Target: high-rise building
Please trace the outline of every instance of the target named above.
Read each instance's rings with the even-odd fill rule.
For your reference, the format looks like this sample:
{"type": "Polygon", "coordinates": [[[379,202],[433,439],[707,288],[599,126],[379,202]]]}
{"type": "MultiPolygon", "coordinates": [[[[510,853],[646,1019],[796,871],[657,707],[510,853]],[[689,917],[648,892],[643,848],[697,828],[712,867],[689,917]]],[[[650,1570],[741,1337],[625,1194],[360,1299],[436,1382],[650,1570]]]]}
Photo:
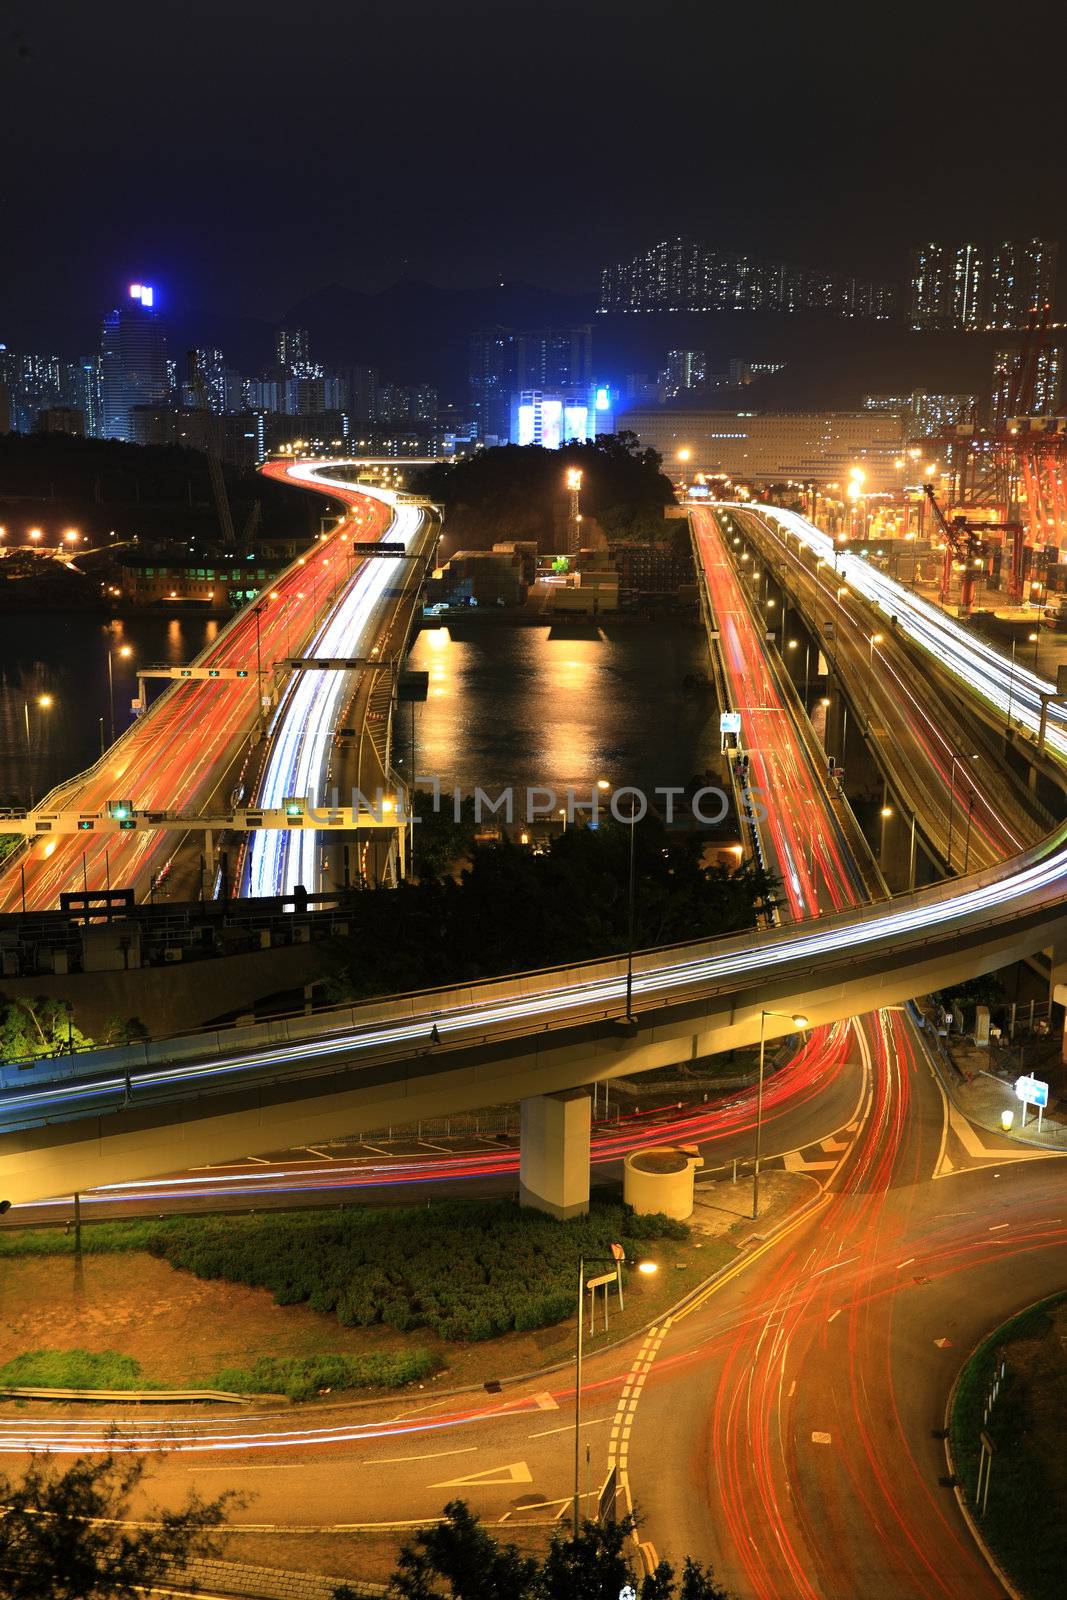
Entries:
{"type": "Polygon", "coordinates": [[[1025,328],[1030,313],[1052,305],[1054,299],[1058,246],[1055,242],[1033,239],[1025,242],[1005,242],[999,245],[992,258],[987,322],[995,329],[1025,328]]]}
{"type": "Polygon", "coordinates": [[[973,330],[978,328],[1017,329],[1025,327],[1031,311],[1053,304],[1058,247],[1053,241],[1034,240],[1022,242],[1006,240],[992,254],[987,265],[979,248],[971,242],[948,246],[930,242],[912,250],[910,319],[913,329],[973,330]]]}
{"type": "Polygon", "coordinates": [[[863,397],[863,410],[891,413],[900,417],[904,425],[905,439],[910,440],[940,433],[948,428],[976,420],[979,396],[965,393],[949,394],[916,390],[906,394],[869,394],[863,397]]]}
{"type": "Polygon", "coordinates": [[[703,389],[706,379],[706,356],[704,350],[669,350],[666,354],[665,367],[659,372],[659,388],[663,399],[677,398],[679,394],[703,389]]]}
{"type": "Polygon", "coordinates": [[[968,242],[953,246],[929,243],[915,247],[912,252],[911,283],[911,325],[915,330],[934,329],[974,330],[982,325],[984,318],[984,265],[981,253],[976,245],[968,242]]]}
{"type": "Polygon", "coordinates": [[[284,329],[279,330],[276,341],[276,355],[278,368],[288,375],[305,376],[309,361],[309,345],[307,329],[284,329]]]}
{"type": "Polygon", "coordinates": [[[378,372],[374,367],[360,365],[343,368],[340,375],[345,385],[345,405],[350,415],[361,420],[373,419],[376,414],[376,400],[378,384],[378,372]]]}
{"type": "Polygon", "coordinates": [[[104,437],[133,441],[130,411],[135,406],[156,405],[169,398],[165,333],[154,304],[154,291],[150,285],[133,284],[123,306],[107,314],[103,321],[100,358],[101,432],[104,437]]]}
{"type": "Polygon", "coordinates": [[[70,373],[71,402],[82,411],[86,435],[90,437],[101,436],[102,422],[100,383],[100,357],[83,357],[76,363],[71,364],[70,373]]]}
{"type": "Polygon", "coordinates": [[[223,352],[216,348],[197,348],[187,352],[186,365],[186,381],[183,387],[183,404],[194,407],[198,405],[196,375],[198,371],[202,382],[209,410],[218,415],[231,414],[241,410],[244,402],[243,381],[240,374],[226,364],[223,352]]]}
{"type": "Polygon", "coordinates": [[[513,333],[516,357],[516,387],[521,388],[569,387],[588,384],[592,378],[591,328],[588,324],[572,328],[513,333]]]}
{"type": "Polygon", "coordinates": [[[773,361],[755,362],[740,358],[733,358],[729,361],[728,380],[731,387],[746,387],[762,378],[770,376],[784,369],[786,363],[773,361]]]}
{"type": "Polygon", "coordinates": [[[713,312],[730,310],[752,312],[818,312],[851,317],[889,317],[896,301],[894,285],[861,282],[845,274],[808,269],[718,250],[702,242],[681,236],[661,242],[631,259],[602,269],[600,313],[713,312]]]}
{"type": "Polygon", "coordinates": [[[1002,428],[1014,415],[1050,416],[1059,414],[1064,354],[1060,348],[1045,346],[1037,351],[1034,367],[1032,395],[1019,395],[1019,386],[1022,375],[1023,352],[1017,347],[1003,347],[994,354],[991,419],[994,428],[1002,428]]]}
{"type": "Polygon", "coordinates": [[[566,389],[517,391],[511,398],[510,442],[522,445],[538,445],[548,449],[556,449],[569,442],[585,443],[593,441],[598,433],[612,433],[614,428],[609,389],[603,386],[577,386],[566,389]]]}
{"type": "Polygon", "coordinates": [[[508,329],[499,326],[474,334],[469,347],[469,381],[471,402],[477,424],[479,437],[484,441],[506,441],[509,433],[511,396],[516,386],[516,354],[513,335],[508,329]]]}
{"type": "Polygon", "coordinates": [[[521,390],[538,391],[584,387],[592,382],[592,331],[588,324],[575,327],[520,331],[497,327],[476,334],[470,342],[470,390],[481,439],[505,442],[510,436],[513,395],[521,390]]]}

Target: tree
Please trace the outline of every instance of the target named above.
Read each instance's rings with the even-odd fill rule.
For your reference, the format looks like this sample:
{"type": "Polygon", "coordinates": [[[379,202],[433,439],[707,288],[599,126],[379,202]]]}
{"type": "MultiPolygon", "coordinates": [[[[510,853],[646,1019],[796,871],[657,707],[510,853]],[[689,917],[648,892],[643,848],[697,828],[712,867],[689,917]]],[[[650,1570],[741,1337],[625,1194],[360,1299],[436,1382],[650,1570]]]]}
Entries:
{"type": "Polygon", "coordinates": [[[543,548],[551,548],[558,517],[565,504],[565,475],[568,467],[582,470],[582,513],[598,523],[609,538],[654,536],[664,531],[663,508],[675,501],[674,489],[661,470],[662,459],[653,449],[640,450],[637,435],[626,431],[551,450],[536,446],[507,445],[483,451],[452,464],[436,463],[415,476],[413,488],[447,507],[446,538],[456,541],[449,548],[485,548],[501,538],[537,540],[543,548]]]}
{"type": "Polygon", "coordinates": [[[34,1455],[20,1484],[0,1477],[0,1590],[8,1600],[130,1600],[159,1583],[172,1563],[180,1566],[195,1557],[218,1554],[212,1531],[222,1525],[231,1507],[242,1502],[230,1492],[208,1502],[193,1493],[180,1511],[147,1513],[152,1526],[142,1526],[146,1514],[139,1509],[137,1526],[127,1521],[131,1497],[143,1479],[148,1464],[143,1456],[109,1454],[99,1458],[77,1458],[63,1470],[51,1457],[34,1455]]]}
{"type": "MultiPolygon", "coordinates": [[[[556,1530],[542,1563],[522,1554],[514,1544],[499,1544],[462,1500],[447,1503],[442,1523],[417,1531],[413,1543],[402,1547],[391,1591],[404,1600],[617,1600],[625,1587],[632,1587],[642,1600],[733,1600],[728,1592],[717,1585],[709,1569],[686,1558],[679,1588],[672,1567],[664,1561],[639,1584],[628,1552],[639,1521],[635,1514],[601,1524],[585,1520],[577,1537],[556,1530]]],[[[334,1600],[356,1600],[355,1591],[344,1585],[334,1590],[334,1600]]]]}
{"type": "Polygon", "coordinates": [[[27,1060],[62,1054],[74,1049],[90,1047],[93,1041],[83,1034],[73,1022],[73,1009],[67,1001],[43,996],[32,999],[17,998],[9,1001],[0,995],[0,1056],[7,1061],[27,1060]]]}
{"type": "Polygon", "coordinates": [[[413,867],[420,878],[440,877],[448,873],[459,863],[469,858],[474,848],[476,826],[473,797],[464,797],[460,803],[458,820],[453,798],[443,795],[435,809],[432,796],[428,791],[416,790],[411,798],[415,819],[413,867]]]}

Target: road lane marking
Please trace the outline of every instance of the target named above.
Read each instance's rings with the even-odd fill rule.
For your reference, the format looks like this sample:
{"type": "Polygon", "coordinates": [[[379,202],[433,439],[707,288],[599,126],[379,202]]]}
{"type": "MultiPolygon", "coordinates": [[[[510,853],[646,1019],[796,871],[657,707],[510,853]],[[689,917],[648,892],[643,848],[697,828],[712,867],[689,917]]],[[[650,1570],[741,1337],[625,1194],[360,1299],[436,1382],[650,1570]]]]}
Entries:
{"type": "Polygon", "coordinates": [[[463,1447],[448,1451],[412,1456],[393,1458],[374,1458],[366,1465],[403,1464],[475,1452],[480,1447],[476,1445],[471,1447],[463,1447]]]}
{"type": "MultiPolygon", "coordinates": [[[[561,1433],[574,1433],[574,1423],[569,1423],[565,1425],[529,1435],[528,1438],[533,1439],[551,1436],[561,1433]]],[[[610,1420],[606,1417],[596,1419],[591,1419],[581,1423],[580,1428],[586,1428],[604,1423],[610,1420]]]]}
{"type": "Polygon", "coordinates": [[[852,1257],[845,1260],[835,1262],[819,1270],[814,1276],[822,1275],[845,1265],[850,1264],[858,1259],[858,1257],[852,1257]]]}
{"type": "Polygon", "coordinates": [[[471,1486],[508,1485],[518,1483],[532,1483],[533,1477],[526,1462],[518,1462],[456,1479],[430,1484],[429,1488],[434,1489],[471,1486]]]}
{"type": "Polygon", "coordinates": [[[840,1308],[837,1308],[827,1319],[827,1323],[832,1323],[840,1314],[840,1308]]]}
{"type": "Polygon", "coordinates": [[[811,1436],[812,1442],[821,1445],[829,1445],[832,1441],[832,1436],[829,1432],[814,1431],[811,1436]]]}
{"type": "Polygon", "coordinates": [[[913,1256],[898,1264],[896,1270],[901,1270],[914,1262],[916,1258],[913,1256]]]}
{"type": "Polygon", "coordinates": [[[559,1403],[551,1393],[547,1391],[543,1391],[533,1396],[534,1401],[538,1408],[544,1410],[559,1410],[559,1403]]]}

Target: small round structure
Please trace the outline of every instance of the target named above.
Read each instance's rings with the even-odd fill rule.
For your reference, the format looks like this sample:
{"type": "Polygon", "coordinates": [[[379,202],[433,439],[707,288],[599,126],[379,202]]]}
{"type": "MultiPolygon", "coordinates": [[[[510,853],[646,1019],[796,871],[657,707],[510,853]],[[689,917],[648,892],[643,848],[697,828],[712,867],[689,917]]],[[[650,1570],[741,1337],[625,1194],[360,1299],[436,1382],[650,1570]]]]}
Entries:
{"type": "Polygon", "coordinates": [[[704,1164],[702,1158],[677,1147],[651,1147],[629,1155],[624,1162],[624,1200],[638,1214],[660,1213],[677,1220],[685,1220],[692,1214],[694,1207],[694,1170],[704,1164]]]}

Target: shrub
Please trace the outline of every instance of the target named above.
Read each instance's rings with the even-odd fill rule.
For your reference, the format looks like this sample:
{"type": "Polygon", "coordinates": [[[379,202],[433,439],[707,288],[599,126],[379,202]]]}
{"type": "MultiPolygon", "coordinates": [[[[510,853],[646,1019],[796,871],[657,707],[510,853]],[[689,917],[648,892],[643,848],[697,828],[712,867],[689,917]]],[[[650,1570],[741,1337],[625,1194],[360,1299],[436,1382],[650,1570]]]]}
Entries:
{"type": "Polygon", "coordinates": [[[31,1387],[81,1390],[140,1390],[160,1387],[142,1378],[140,1363],[132,1358],[113,1351],[92,1352],[77,1348],[69,1350],[42,1349],[21,1354],[0,1366],[0,1387],[31,1387]]]}
{"type": "Polygon", "coordinates": [[[424,1349],[410,1352],[382,1353],[351,1357],[339,1355],[299,1358],[259,1357],[251,1368],[225,1368],[215,1375],[212,1387],[236,1393],[282,1393],[294,1400],[308,1399],[325,1389],[341,1390],[372,1387],[398,1387],[421,1380],[440,1367],[424,1349]]]}
{"type": "MultiPolygon", "coordinates": [[[[264,1214],[252,1217],[183,1217],[154,1222],[94,1224],[82,1230],[86,1250],[148,1249],[174,1266],[206,1279],[223,1279],[269,1290],[278,1304],[307,1304],[317,1311],[335,1314],[341,1326],[388,1325],[402,1331],[425,1328],[448,1340],[479,1341],[564,1320],[573,1311],[577,1257],[608,1258],[612,1240],[631,1244],[628,1253],[640,1254],[642,1241],[687,1238],[688,1228],[663,1216],[638,1217],[617,1202],[596,1198],[588,1215],[564,1223],[513,1202],[446,1200],[417,1210],[375,1209],[264,1214]]],[[[74,1238],[56,1233],[0,1233],[0,1254],[70,1252],[74,1238]]]]}

